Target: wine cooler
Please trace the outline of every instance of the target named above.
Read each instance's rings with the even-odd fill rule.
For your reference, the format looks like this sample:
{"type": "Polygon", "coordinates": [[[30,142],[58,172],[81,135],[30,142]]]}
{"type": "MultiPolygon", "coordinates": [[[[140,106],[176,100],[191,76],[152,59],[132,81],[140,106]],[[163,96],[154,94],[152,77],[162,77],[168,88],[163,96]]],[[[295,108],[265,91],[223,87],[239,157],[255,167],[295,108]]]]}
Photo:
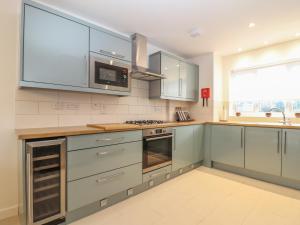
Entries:
{"type": "Polygon", "coordinates": [[[65,187],[66,181],[66,139],[56,139],[52,140],[49,140],[26,142],[26,186],[27,194],[26,198],[27,204],[27,225],[42,225],[57,220],[63,219],[65,217],[66,199],[65,201],[66,193],[65,187]]]}

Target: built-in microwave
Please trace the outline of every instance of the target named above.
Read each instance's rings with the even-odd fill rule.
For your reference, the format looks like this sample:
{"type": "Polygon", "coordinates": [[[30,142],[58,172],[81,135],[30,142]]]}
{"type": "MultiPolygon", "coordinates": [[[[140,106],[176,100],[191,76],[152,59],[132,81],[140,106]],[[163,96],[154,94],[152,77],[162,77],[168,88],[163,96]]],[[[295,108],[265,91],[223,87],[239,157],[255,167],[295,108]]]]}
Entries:
{"type": "Polygon", "coordinates": [[[130,78],[131,63],[126,61],[94,53],[90,53],[90,88],[97,88],[107,90],[119,91],[124,92],[130,92],[131,86],[131,76],[130,78]]]}

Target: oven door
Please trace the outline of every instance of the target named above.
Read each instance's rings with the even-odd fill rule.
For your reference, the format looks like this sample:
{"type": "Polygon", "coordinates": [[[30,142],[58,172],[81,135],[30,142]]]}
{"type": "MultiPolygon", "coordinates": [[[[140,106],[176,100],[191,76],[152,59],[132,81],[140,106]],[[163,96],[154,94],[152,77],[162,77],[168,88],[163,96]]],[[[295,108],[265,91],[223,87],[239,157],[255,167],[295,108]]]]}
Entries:
{"type": "Polygon", "coordinates": [[[156,136],[144,137],[143,142],[143,173],[145,173],[164,167],[172,164],[172,153],[173,143],[172,138],[173,140],[173,136],[171,133],[167,134],[156,136]]]}
{"type": "Polygon", "coordinates": [[[129,92],[131,88],[131,80],[130,73],[131,67],[130,63],[125,61],[101,55],[94,53],[90,53],[90,88],[96,88],[108,90],[127,92],[129,92]]]}

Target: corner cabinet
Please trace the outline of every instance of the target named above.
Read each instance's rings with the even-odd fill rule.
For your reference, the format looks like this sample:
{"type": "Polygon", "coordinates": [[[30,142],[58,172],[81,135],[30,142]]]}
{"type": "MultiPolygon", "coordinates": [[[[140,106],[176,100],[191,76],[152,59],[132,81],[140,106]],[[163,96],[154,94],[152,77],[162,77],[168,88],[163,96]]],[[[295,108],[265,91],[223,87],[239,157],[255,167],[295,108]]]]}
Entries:
{"type": "Polygon", "coordinates": [[[240,126],[215,125],[214,125],[211,129],[211,161],[221,163],[228,165],[237,167],[244,168],[244,148],[245,144],[244,139],[244,127],[240,126]]]}
{"type": "Polygon", "coordinates": [[[195,125],[193,126],[183,126],[177,127],[173,129],[174,135],[174,144],[172,156],[172,172],[195,163],[197,163],[203,160],[202,146],[203,134],[203,125],[195,125]]]}
{"type": "Polygon", "coordinates": [[[24,7],[24,28],[23,61],[23,81],[49,84],[73,86],[78,87],[88,87],[89,53],[89,27],[54,14],[25,4],[24,7]]]}
{"type": "Polygon", "coordinates": [[[149,66],[151,70],[164,75],[167,79],[158,80],[150,82],[150,98],[157,98],[174,100],[191,101],[198,101],[198,97],[199,83],[198,79],[199,75],[199,69],[197,65],[188,63],[176,57],[163,52],[159,52],[152,54],[149,58],[149,66]]]}

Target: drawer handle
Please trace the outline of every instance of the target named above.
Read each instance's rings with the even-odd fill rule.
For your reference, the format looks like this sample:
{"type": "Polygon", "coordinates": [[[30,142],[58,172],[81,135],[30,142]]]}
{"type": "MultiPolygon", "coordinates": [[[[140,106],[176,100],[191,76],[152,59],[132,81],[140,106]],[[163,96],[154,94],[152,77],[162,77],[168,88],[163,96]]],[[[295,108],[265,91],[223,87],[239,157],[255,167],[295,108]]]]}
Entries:
{"type": "Polygon", "coordinates": [[[174,136],[172,135],[169,135],[165,136],[158,137],[152,138],[148,138],[144,140],[148,142],[149,141],[158,140],[171,138],[174,136]]]}
{"type": "Polygon", "coordinates": [[[156,173],[150,175],[150,178],[154,178],[163,174],[167,173],[167,171],[164,171],[156,173]]]}
{"type": "Polygon", "coordinates": [[[101,178],[96,180],[97,183],[102,183],[106,182],[111,181],[120,177],[126,174],[124,173],[126,172],[121,172],[107,177],[101,178]]]}
{"type": "Polygon", "coordinates": [[[115,154],[119,152],[122,152],[126,149],[115,149],[117,150],[113,150],[104,152],[97,152],[96,154],[100,159],[100,157],[110,155],[115,154]]]}
{"type": "Polygon", "coordinates": [[[96,142],[100,142],[104,141],[108,142],[109,141],[121,141],[125,138],[123,137],[120,138],[112,139],[111,138],[97,139],[96,142]]]}
{"type": "Polygon", "coordinates": [[[112,51],[108,51],[100,49],[99,52],[107,55],[113,56],[119,58],[125,58],[125,56],[115,53],[117,52],[112,51]]]}

